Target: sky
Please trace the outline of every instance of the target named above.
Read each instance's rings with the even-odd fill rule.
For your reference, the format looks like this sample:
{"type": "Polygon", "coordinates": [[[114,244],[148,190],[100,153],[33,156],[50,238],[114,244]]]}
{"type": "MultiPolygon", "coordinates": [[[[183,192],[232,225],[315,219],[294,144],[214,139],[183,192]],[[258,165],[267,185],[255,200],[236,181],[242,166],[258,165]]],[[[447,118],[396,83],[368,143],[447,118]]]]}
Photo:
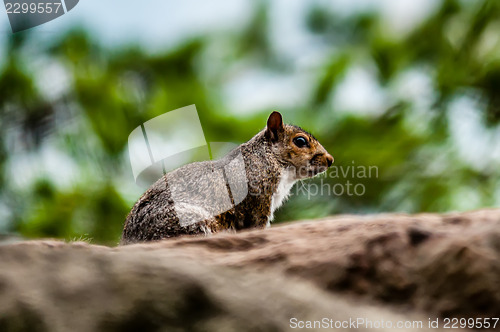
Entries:
{"type": "MultiPolygon", "coordinates": [[[[323,66],[322,58],[329,55],[304,28],[304,14],[312,3],[327,5],[340,15],[349,15],[357,12],[374,10],[380,12],[388,34],[405,34],[434,10],[440,1],[429,0],[270,0],[270,38],[276,51],[291,61],[293,70],[291,74],[283,75],[254,68],[240,72],[226,84],[223,94],[228,109],[237,114],[243,114],[266,108],[275,108],[278,104],[282,109],[305,101],[310,86],[323,66]]],[[[113,46],[135,43],[152,52],[168,49],[180,44],[189,37],[244,27],[252,18],[255,0],[210,1],[194,0],[175,1],[171,0],[130,1],[122,0],[81,0],[73,10],[50,22],[31,29],[34,35],[31,52],[37,59],[38,49],[64,32],[76,27],[84,27],[104,45],[113,46]]],[[[383,92],[377,86],[374,75],[363,68],[355,68],[348,73],[333,104],[340,108],[362,110],[373,113],[384,106],[383,92]]],[[[33,70],[39,70],[43,86],[47,86],[47,78],[60,77],[55,81],[64,81],[63,72],[53,65],[47,72],[47,62],[33,63],[33,70]]],[[[5,38],[12,34],[4,7],[0,5],[0,67],[5,53],[5,38]]],[[[56,91],[56,87],[51,87],[50,91],[56,91]]]]}
{"type": "MultiPolygon", "coordinates": [[[[322,64],[321,57],[326,55],[304,27],[304,14],[312,2],[331,7],[339,15],[348,15],[362,11],[378,11],[382,15],[387,34],[404,35],[436,9],[440,2],[433,0],[270,0],[270,36],[276,51],[292,60],[292,73],[282,75],[254,68],[237,73],[224,87],[223,95],[228,109],[237,114],[243,114],[266,108],[273,108],[277,105],[283,108],[299,104],[305,100],[310,86],[322,64]]],[[[81,26],[87,29],[105,45],[113,46],[136,43],[153,52],[174,47],[187,38],[203,34],[225,31],[244,26],[252,17],[255,0],[209,0],[185,0],[181,1],[167,0],[132,1],[127,0],[81,0],[74,9],[53,21],[31,29],[36,41],[31,49],[36,60],[37,48],[66,31],[81,26]]],[[[367,68],[352,67],[333,97],[332,105],[338,109],[348,109],[375,115],[384,109],[388,92],[381,89],[376,80],[376,74],[367,68]]],[[[32,70],[39,71],[40,88],[49,87],[48,91],[56,92],[68,84],[63,71],[57,64],[33,63],[32,70]]],[[[400,84],[407,87],[406,93],[417,94],[411,97],[417,100],[427,98],[430,93],[426,76],[418,73],[405,73],[400,84]]],[[[0,67],[5,53],[5,38],[12,35],[4,6],[0,4],[0,67]]]]}
{"type": "MultiPolygon", "coordinates": [[[[127,0],[80,0],[77,6],[71,11],[55,20],[33,29],[43,38],[50,38],[73,27],[82,25],[92,31],[105,43],[118,44],[132,41],[137,42],[151,49],[162,48],[174,45],[187,37],[220,29],[229,29],[251,19],[254,0],[233,0],[229,1],[217,0],[206,1],[198,0],[185,0],[181,1],[165,0],[133,1],[127,0]]],[[[331,0],[327,1],[301,0],[271,0],[271,18],[275,25],[273,29],[283,47],[298,47],[302,42],[303,35],[300,30],[300,15],[310,3],[325,3],[339,13],[347,15],[357,11],[364,11],[374,9],[380,11],[391,30],[401,33],[408,30],[420,21],[440,3],[434,0],[331,0]]],[[[11,32],[4,6],[0,6],[0,34],[4,37],[11,32]]]]}

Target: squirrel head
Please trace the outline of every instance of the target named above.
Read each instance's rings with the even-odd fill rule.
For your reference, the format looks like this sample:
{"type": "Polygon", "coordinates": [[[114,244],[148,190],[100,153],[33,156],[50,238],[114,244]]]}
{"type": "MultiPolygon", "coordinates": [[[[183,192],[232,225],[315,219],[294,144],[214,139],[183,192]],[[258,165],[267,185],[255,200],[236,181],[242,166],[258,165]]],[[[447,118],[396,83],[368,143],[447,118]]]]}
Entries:
{"type": "Polygon", "coordinates": [[[314,136],[301,128],[293,125],[284,124],[280,113],[275,111],[271,113],[268,119],[264,135],[266,139],[270,142],[272,150],[277,157],[279,161],[283,162],[290,168],[295,169],[296,175],[296,179],[302,179],[314,176],[325,171],[333,163],[334,159],[318,141],[314,136]]]}

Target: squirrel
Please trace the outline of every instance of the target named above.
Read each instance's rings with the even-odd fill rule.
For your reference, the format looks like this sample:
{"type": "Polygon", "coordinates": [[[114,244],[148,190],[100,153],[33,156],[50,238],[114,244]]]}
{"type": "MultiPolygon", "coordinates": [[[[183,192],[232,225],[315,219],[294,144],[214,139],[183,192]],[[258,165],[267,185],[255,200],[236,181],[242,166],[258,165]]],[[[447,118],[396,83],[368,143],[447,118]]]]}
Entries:
{"type": "Polygon", "coordinates": [[[314,136],[297,126],[284,124],[280,113],[275,111],[269,115],[266,127],[247,142],[240,145],[220,160],[197,162],[185,165],[164,175],[147,190],[135,204],[126,219],[121,240],[121,244],[161,240],[167,238],[195,234],[210,234],[222,231],[236,231],[249,228],[260,228],[269,227],[275,211],[286,200],[294,183],[298,180],[313,177],[327,170],[335,160],[318,141],[314,136]]]}

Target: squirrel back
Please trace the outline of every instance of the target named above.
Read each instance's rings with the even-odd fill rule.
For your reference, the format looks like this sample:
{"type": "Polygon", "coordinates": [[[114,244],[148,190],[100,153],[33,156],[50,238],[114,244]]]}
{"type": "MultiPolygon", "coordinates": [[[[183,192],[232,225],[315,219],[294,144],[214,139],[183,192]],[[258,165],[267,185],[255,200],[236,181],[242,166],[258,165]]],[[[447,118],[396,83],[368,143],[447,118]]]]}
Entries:
{"type": "Polygon", "coordinates": [[[157,240],[189,234],[209,234],[226,230],[235,231],[248,228],[269,226],[275,210],[282,204],[287,197],[293,184],[298,180],[314,176],[326,170],[333,162],[333,158],[312,135],[296,126],[284,124],[280,113],[274,111],[268,119],[266,128],[219,160],[199,162],[186,165],[166,174],[150,187],[136,203],[126,219],[122,237],[122,244],[157,240]]]}

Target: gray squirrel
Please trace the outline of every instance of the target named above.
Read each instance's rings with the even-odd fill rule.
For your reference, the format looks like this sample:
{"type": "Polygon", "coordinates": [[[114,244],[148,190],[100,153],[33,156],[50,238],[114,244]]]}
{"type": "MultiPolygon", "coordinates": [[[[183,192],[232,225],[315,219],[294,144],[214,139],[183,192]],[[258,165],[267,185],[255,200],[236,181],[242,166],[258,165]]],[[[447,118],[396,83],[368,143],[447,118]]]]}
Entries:
{"type": "Polygon", "coordinates": [[[281,206],[288,196],[293,184],[298,180],[312,177],[325,171],[333,162],[333,158],[317,140],[313,135],[296,126],[283,123],[281,114],[275,111],[269,116],[266,128],[219,160],[190,163],[166,174],[151,186],[134,205],[125,222],[121,244],[160,240],[167,238],[193,234],[210,234],[222,231],[235,231],[251,228],[262,228],[270,225],[275,210],[281,206]]]}

